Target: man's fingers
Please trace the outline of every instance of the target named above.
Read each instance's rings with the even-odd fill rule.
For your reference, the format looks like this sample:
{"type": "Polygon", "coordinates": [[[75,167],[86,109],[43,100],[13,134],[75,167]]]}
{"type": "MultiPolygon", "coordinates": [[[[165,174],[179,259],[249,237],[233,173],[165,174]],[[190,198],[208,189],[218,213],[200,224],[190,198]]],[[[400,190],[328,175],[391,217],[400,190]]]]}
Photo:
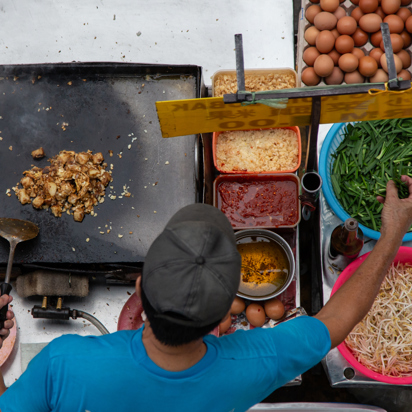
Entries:
{"type": "Polygon", "coordinates": [[[6,317],[8,320],[12,320],[14,317],[14,313],[10,310],[8,310],[6,316],[6,317]]]}
{"type": "Polygon", "coordinates": [[[13,299],[12,296],[6,295],[1,295],[0,298],[0,308],[1,308],[8,304],[12,302],[13,299]]]}
{"type": "Polygon", "coordinates": [[[2,329],[7,329],[7,330],[12,328],[14,325],[14,321],[10,319],[8,321],[7,319],[4,323],[4,328],[2,329]]]}
{"type": "Polygon", "coordinates": [[[386,198],[394,198],[398,199],[398,191],[396,186],[393,180],[389,180],[387,183],[386,190],[386,198]]]}
{"type": "Polygon", "coordinates": [[[412,178],[406,175],[402,175],[401,178],[402,181],[408,186],[409,194],[409,198],[412,198],[412,178]]]}
{"type": "Polygon", "coordinates": [[[0,339],[4,340],[9,336],[10,332],[10,330],[8,329],[2,328],[0,331],[0,339]]]}
{"type": "Polygon", "coordinates": [[[376,198],[378,202],[382,203],[383,205],[385,201],[385,198],[381,196],[377,196],[376,198]]]}

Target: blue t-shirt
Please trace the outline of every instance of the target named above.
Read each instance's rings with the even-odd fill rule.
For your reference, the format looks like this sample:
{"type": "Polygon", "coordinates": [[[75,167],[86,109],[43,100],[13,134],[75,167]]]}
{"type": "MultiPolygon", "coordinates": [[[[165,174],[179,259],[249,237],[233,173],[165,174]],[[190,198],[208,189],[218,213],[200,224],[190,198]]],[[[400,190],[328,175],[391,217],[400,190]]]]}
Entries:
{"type": "Polygon", "coordinates": [[[271,329],[256,328],[250,331],[239,331],[219,338],[209,335],[204,338],[207,348],[205,356],[191,368],[180,372],[171,372],[161,369],[148,357],[142,341],[142,328],[136,331],[121,331],[108,335],[93,337],[82,337],[75,335],[67,335],[54,340],[33,359],[24,373],[0,398],[0,411],[5,412],[44,412],[48,411],[65,412],[162,411],[225,411],[244,411],[262,400],[278,388],[318,363],[329,351],[331,344],[329,333],[325,325],[317,319],[304,316],[283,323],[271,329]]]}

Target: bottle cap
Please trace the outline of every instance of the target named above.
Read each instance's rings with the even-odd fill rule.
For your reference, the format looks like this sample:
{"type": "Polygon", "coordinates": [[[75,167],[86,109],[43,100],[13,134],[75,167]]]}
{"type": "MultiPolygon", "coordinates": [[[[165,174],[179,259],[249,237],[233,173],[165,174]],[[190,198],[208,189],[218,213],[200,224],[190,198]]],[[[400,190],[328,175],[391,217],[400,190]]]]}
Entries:
{"type": "Polygon", "coordinates": [[[349,219],[345,220],[344,226],[346,230],[351,231],[357,230],[358,228],[358,222],[356,219],[352,218],[347,218],[349,219]]]}

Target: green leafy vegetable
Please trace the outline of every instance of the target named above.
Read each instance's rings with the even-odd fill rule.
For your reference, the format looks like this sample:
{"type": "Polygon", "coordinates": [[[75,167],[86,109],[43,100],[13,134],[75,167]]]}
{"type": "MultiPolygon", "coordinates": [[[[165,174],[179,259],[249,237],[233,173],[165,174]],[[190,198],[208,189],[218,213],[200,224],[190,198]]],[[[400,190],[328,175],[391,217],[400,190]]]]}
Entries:
{"type": "Polygon", "coordinates": [[[400,180],[402,175],[412,176],[412,118],[408,119],[399,119],[381,120],[349,124],[345,127],[343,140],[333,155],[334,160],[331,165],[331,178],[333,189],[338,200],[350,216],[356,219],[366,227],[379,231],[381,227],[380,213],[383,206],[376,200],[377,195],[385,197],[387,180],[393,180],[398,188],[398,194],[401,199],[409,196],[408,186],[400,180]]]}

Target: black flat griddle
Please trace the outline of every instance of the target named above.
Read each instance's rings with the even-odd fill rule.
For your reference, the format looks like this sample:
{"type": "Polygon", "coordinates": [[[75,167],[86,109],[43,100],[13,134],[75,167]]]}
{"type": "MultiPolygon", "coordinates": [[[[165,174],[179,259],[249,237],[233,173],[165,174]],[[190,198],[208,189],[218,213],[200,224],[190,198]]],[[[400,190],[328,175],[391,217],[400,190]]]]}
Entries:
{"type": "MultiPolygon", "coordinates": [[[[0,143],[0,217],[25,219],[36,223],[40,229],[39,237],[16,248],[15,263],[32,264],[58,264],[133,263],[143,261],[149,246],[170,218],[179,208],[197,201],[199,193],[197,164],[197,135],[166,139],[162,139],[155,106],[156,100],[173,100],[200,97],[202,88],[201,69],[196,66],[176,66],[104,63],[74,63],[67,64],[0,66],[0,135],[2,139],[0,143]],[[21,205],[14,193],[9,198],[5,193],[19,182],[23,171],[34,165],[44,167],[48,165],[47,159],[64,150],[103,152],[106,162],[113,165],[113,181],[107,189],[104,203],[95,208],[96,217],[87,214],[82,223],[75,222],[72,216],[65,214],[60,218],[54,217],[49,210],[36,211],[31,205],[21,205]],[[42,146],[47,154],[44,159],[36,161],[31,157],[31,151],[42,146]],[[118,198],[124,190],[124,186],[128,187],[131,197],[118,198]],[[109,194],[117,196],[114,201],[109,198],[109,194]],[[109,150],[113,150],[113,157],[109,157],[109,150]]],[[[0,239],[0,264],[6,264],[9,250],[7,241],[0,239]]]]}

